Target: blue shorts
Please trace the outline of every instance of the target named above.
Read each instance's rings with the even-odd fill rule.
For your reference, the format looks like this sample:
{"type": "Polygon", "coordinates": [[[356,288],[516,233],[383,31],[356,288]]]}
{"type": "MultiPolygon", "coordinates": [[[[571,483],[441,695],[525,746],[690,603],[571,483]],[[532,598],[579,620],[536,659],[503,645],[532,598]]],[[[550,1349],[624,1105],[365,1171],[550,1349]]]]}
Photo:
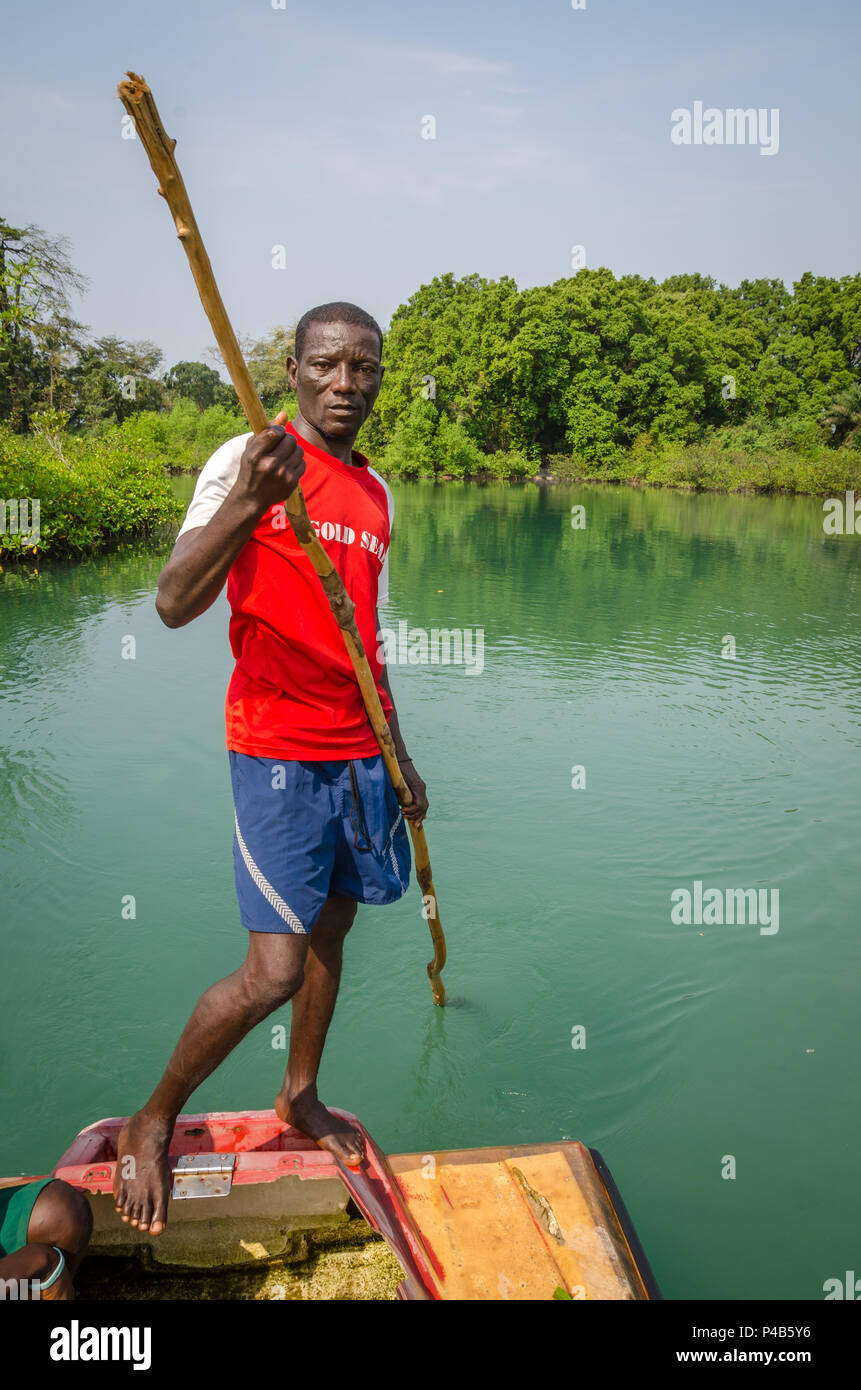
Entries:
{"type": "Polygon", "coordinates": [[[344,761],[282,761],[230,751],[229,756],[235,810],[234,863],[241,922],[250,931],[309,934],[330,893],[367,904],[382,905],[401,899],[409,883],[410,849],[405,823],[381,755],[344,761]]]}

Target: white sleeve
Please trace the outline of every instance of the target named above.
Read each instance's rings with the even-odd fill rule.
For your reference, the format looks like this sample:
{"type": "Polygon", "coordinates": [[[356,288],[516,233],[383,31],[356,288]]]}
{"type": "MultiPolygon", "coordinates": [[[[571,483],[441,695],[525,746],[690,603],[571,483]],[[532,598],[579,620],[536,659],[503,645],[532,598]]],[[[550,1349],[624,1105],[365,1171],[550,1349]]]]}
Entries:
{"type": "Polygon", "coordinates": [[[242,454],[247,442],[252,436],[250,432],[229,440],[213,453],[204,466],[198,478],[193,496],[177,538],[186,532],[206,525],[219,509],[236,481],[242,454]]]}
{"type": "Polygon", "coordinates": [[[384,478],[374,469],[369,467],[369,473],[383,486],[387,498],[389,519],[390,543],[381,570],[378,583],[378,604],[388,603],[389,597],[389,554],[394,517],[394,499],[390,488],[384,478]]]}

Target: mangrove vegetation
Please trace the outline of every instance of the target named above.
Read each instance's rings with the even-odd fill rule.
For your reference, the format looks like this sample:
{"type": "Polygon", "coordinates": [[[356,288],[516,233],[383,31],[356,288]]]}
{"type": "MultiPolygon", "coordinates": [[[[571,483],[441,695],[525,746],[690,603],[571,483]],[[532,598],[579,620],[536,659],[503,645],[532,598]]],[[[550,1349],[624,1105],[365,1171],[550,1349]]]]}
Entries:
{"type": "MultiPolygon", "coordinates": [[[[393,314],[383,347],[386,371],[376,411],[362,431],[358,444],[382,472],[398,477],[605,480],[699,489],[834,494],[861,487],[861,275],[833,278],[806,273],[789,289],[779,280],[744,281],[733,289],[701,274],[679,274],[663,281],[585,268],[551,285],[519,290],[513,279],[442,274],[423,286],[393,314]]],[[[170,473],[197,470],[220,442],[247,429],[232,387],[223,379],[216,349],[167,368],[157,344],[91,334],[71,313],[72,298],[87,289],[64,240],[33,226],[17,228],[0,219],[0,552],[80,555],[172,523],[181,513],[170,486],[170,473]],[[24,499],[39,499],[39,540],[20,521],[24,499]]],[[[241,343],[263,402],[270,413],[293,408],[284,365],[293,345],[293,328],[280,324],[262,337],[241,343]]]]}

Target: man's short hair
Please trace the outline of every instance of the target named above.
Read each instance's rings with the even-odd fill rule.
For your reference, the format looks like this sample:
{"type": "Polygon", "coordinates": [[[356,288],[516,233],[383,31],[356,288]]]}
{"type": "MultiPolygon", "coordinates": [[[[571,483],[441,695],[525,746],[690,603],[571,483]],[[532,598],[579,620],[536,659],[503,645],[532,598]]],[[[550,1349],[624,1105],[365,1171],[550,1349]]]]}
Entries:
{"type": "Polygon", "coordinates": [[[307,331],[312,324],[322,324],[343,323],[360,326],[377,334],[380,342],[380,352],[382,356],[383,334],[378,322],[368,313],[356,305],[348,302],[337,301],[315,307],[306,312],[300,319],[295,329],[295,358],[301,360],[307,331]]]}

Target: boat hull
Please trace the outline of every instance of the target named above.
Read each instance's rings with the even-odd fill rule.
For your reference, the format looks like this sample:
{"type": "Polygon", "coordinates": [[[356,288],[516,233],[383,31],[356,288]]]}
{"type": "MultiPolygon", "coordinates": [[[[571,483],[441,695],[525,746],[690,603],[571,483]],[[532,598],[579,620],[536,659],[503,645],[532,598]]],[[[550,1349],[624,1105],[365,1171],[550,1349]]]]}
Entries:
{"type": "Polygon", "coordinates": [[[334,1110],[364,1137],[365,1159],[358,1169],[349,1169],[270,1111],[226,1112],[180,1115],[169,1150],[174,1182],[166,1229],[158,1238],[132,1228],[117,1215],[112,1198],[122,1117],[103,1119],[81,1131],[51,1172],[88,1194],[95,1220],[90,1254],[101,1260],[138,1261],[148,1270],[170,1275],[249,1270],[300,1263],[316,1250],[346,1248],[382,1235],[402,1278],[370,1282],[408,1300],[541,1300],[551,1298],[610,1301],[647,1300],[661,1297],[619,1194],[600,1155],[573,1140],[556,1143],[386,1156],[351,1112],[334,1110]],[[356,1219],[356,1207],[372,1230],[356,1219]]]}

